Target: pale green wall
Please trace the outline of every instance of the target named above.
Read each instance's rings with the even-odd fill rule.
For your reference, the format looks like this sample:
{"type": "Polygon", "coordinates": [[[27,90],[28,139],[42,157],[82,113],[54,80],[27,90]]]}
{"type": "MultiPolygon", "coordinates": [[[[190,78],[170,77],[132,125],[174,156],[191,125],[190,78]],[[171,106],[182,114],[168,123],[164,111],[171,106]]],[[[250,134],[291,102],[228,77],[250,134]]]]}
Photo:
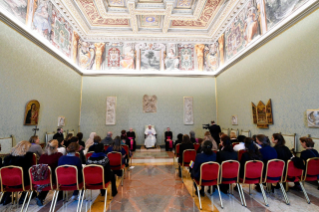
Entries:
{"type": "Polygon", "coordinates": [[[138,144],[142,144],[143,140],[144,126],[148,124],[154,124],[159,136],[159,142],[163,144],[163,133],[167,126],[171,127],[175,139],[178,133],[189,133],[190,130],[194,130],[199,136],[203,136],[202,124],[209,123],[211,119],[215,119],[215,83],[214,78],[159,77],[106,77],[83,77],[83,97],[81,115],[81,130],[87,138],[90,132],[94,131],[103,138],[106,136],[107,131],[113,131],[114,135],[119,135],[122,129],[128,130],[130,126],[136,130],[138,138],[138,144]],[[105,126],[106,116],[106,96],[117,96],[116,126],[105,126]],[[193,96],[194,112],[194,126],[187,126],[183,124],[183,96],[193,96]],[[143,113],[142,108],[142,98],[144,94],[151,95],[157,95],[158,100],[157,109],[157,113],[143,113]]]}
{"type": "Polygon", "coordinates": [[[253,134],[262,133],[271,136],[273,132],[294,133],[302,136],[309,134],[315,137],[319,137],[319,129],[309,128],[306,125],[306,110],[319,108],[319,75],[318,71],[319,63],[319,32],[318,28],[319,12],[318,10],[307,17],[268,43],[227,70],[217,77],[217,84],[218,120],[221,126],[227,128],[237,128],[247,130],[251,130],[253,134]],[[252,123],[251,102],[258,103],[260,99],[266,104],[270,97],[272,101],[274,125],[270,125],[269,129],[259,129],[252,123]],[[238,126],[231,126],[231,115],[238,115],[238,126]]]}
{"type": "Polygon", "coordinates": [[[0,21],[0,100],[0,137],[6,137],[14,134],[16,142],[27,139],[33,134],[32,126],[23,126],[25,107],[28,101],[34,99],[38,100],[41,105],[39,123],[40,130],[38,133],[41,141],[44,141],[45,133],[54,131],[57,127],[57,120],[59,115],[65,116],[67,121],[66,129],[78,129],[80,104],[81,76],[15,31],[0,21]]]}

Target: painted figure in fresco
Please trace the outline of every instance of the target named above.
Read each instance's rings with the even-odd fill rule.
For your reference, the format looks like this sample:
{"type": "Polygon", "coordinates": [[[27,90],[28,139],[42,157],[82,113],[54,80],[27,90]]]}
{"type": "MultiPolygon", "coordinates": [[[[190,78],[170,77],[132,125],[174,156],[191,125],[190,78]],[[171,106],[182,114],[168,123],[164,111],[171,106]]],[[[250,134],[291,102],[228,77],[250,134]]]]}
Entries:
{"type": "Polygon", "coordinates": [[[72,45],[73,43],[73,51],[72,55],[73,57],[73,61],[76,63],[78,51],[77,47],[78,48],[79,37],[80,38],[78,34],[74,31],[73,32],[73,37],[72,41],[73,39],[72,45]]]}
{"type": "Polygon", "coordinates": [[[23,19],[27,18],[26,17],[27,5],[28,1],[26,0],[2,0],[8,5],[8,9],[10,9],[13,14],[17,17],[19,17],[23,19]]]}
{"type": "Polygon", "coordinates": [[[191,63],[191,55],[189,51],[191,50],[187,49],[183,49],[182,51],[182,55],[181,53],[183,63],[182,65],[184,69],[189,70],[187,69],[191,69],[192,64],[191,63]]]}
{"type": "Polygon", "coordinates": [[[219,66],[219,58],[218,43],[216,42],[217,43],[205,47],[205,63],[207,71],[216,71],[219,66]]]}
{"type": "Polygon", "coordinates": [[[166,58],[165,61],[166,70],[173,70],[178,69],[178,67],[179,61],[178,56],[175,56],[175,52],[174,49],[170,48],[166,58]]]}
{"type": "Polygon", "coordinates": [[[245,25],[244,29],[245,31],[245,35],[246,45],[252,41],[255,36],[259,34],[258,31],[258,17],[256,13],[256,8],[252,6],[252,7],[249,8],[247,12],[247,16],[245,20],[245,25]]]}
{"type": "Polygon", "coordinates": [[[45,2],[41,4],[40,4],[36,11],[35,12],[33,22],[34,26],[39,33],[43,36],[49,36],[51,32],[50,17],[49,18],[48,8],[48,4],[49,3],[45,2]]]}
{"type": "Polygon", "coordinates": [[[220,56],[219,55],[220,61],[220,65],[223,65],[224,63],[224,34],[218,39],[219,47],[219,54],[220,56]]]}
{"type": "Polygon", "coordinates": [[[133,48],[129,47],[125,49],[125,54],[126,55],[122,56],[122,61],[121,59],[120,63],[123,69],[134,69],[135,67],[134,59],[135,57],[135,53],[133,48]]]}
{"type": "Polygon", "coordinates": [[[205,45],[203,44],[197,44],[196,46],[195,44],[195,48],[197,57],[198,69],[198,71],[203,71],[203,51],[205,47],[205,45]]]}
{"type": "Polygon", "coordinates": [[[36,125],[38,122],[38,109],[36,108],[36,104],[33,103],[31,106],[31,108],[28,112],[26,117],[25,124],[30,125],[36,125]]]}
{"type": "Polygon", "coordinates": [[[90,46],[90,44],[86,42],[81,42],[80,40],[79,51],[79,63],[80,67],[87,70],[92,68],[94,61],[95,54],[93,46],[90,46]]]}
{"type": "Polygon", "coordinates": [[[104,51],[105,47],[105,43],[95,43],[94,45],[96,50],[95,63],[95,68],[96,70],[100,70],[101,68],[102,59],[102,55],[104,51]]]}

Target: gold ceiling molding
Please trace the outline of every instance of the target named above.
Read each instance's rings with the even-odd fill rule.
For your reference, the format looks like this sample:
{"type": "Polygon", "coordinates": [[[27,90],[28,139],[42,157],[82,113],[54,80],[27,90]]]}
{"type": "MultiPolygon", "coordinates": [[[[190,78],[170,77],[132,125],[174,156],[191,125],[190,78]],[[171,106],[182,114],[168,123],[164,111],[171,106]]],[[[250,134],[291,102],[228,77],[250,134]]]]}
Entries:
{"type": "MultiPolygon", "coordinates": [[[[120,18],[124,19],[126,18],[130,18],[130,14],[126,13],[112,13],[107,11],[106,8],[105,3],[104,5],[103,0],[93,0],[95,2],[96,6],[97,9],[101,17],[106,18],[120,18]]],[[[128,0],[127,3],[129,2],[128,0]]],[[[135,3],[134,0],[133,2],[135,3]]],[[[107,0],[104,0],[105,1],[107,0]]]]}

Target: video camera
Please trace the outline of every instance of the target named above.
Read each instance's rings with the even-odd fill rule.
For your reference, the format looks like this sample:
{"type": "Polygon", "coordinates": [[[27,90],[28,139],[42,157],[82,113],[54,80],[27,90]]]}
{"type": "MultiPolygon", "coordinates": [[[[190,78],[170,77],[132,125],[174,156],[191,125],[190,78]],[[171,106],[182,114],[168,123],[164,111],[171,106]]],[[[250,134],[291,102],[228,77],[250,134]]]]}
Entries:
{"type": "Polygon", "coordinates": [[[202,124],[202,128],[208,130],[210,125],[211,124],[202,124]]]}

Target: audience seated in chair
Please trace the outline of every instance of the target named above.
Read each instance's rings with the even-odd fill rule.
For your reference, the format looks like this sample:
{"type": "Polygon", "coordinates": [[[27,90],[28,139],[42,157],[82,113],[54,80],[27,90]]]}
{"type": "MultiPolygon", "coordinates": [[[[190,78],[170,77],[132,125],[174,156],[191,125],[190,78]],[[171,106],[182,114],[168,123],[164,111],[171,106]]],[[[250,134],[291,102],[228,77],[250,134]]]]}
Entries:
{"type": "MultiPolygon", "coordinates": [[[[92,156],[88,158],[87,163],[88,165],[92,164],[96,165],[100,165],[103,166],[104,170],[104,175],[105,183],[111,181],[112,187],[112,196],[114,197],[117,193],[116,181],[115,176],[113,172],[110,167],[109,160],[107,156],[104,152],[104,146],[102,143],[98,143],[98,144],[93,146],[94,150],[94,152],[92,156]]],[[[105,190],[103,189],[101,189],[101,195],[104,196],[105,194],[105,190]]]]}
{"type": "Polygon", "coordinates": [[[29,152],[35,153],[37,157],[37,159],[38,161],[40,157],[43,153],[44,155],[44,152],[42,148],[39,144],[40,141],[38,136],[34,135],[36,136],[31,136],[29,140],[30,144],[31,142],[31,148],[30,146],[29,152]]]}
{"type": "Polygon", "coordinates": [[[82,141],[83,137],[83,133],[82,132],[78,132],[76,136],[79,140],[79,145],[82,146],[83,150],[85,148],[85,144],[83,140],[82,141]]]}
{"type": "MultiPolygon", "coordinates": [[[[199,180],[200,176],[200,168],[203,163],[207,162],[211,162],[211,161],[215,162],[216,160],[216,154],[212,151],[212,147],[213,145],[211,141],[207,140],[203,142],[202,149],[202,153],[197,154],[196,157],[193,169],[191,169],[191,175],[193,179],[199,180]]],[[[203,196],[204,196],[204,186],[202,186],[200,191],[200,195],[203,196]]],[[[196,191],[196,195],[198,194],[196,185],[195,184],[196,191]]]]}
{"type": "Polygon", "coordinates": [[[233,150],[237,152],[241,150],[245,149],[245,144],[244,139],[245,141],[246,136],[242,135],[239,135],[237,138],[237,142],[239,142],[239,144],[235,145],[233,148],[233,150]]]}
{"type": "MultiPolygon", "coordinates": [[[[183,154],[184,150],[190,149],[194,149],[194,145],[193,144],[190,140],[190,137],[186,134],[184,135],[183,136],[183,140],[180,146],[180,156],[178,160],[179,163],[182,163],[183,159],[183,154]]],[[[181,177],[181,167],[179,167],[179,177],[181,177]]]]}
{"type": "MultiPolygon", "coordinates": [[[[76,151],[77,153],[79,149],[79,144],[76,142],[71,142],[67,148],[67,155],[60,157],[59,161],[58,162],[58,166],[65,165],[72,165],[77,167],[78,171],[78,182],[79,184],[83,182],[82,168],[82,164],[81,159],[76,156],[75,155],[76,151]]],[[[73,193],[73,199],[77,199],[79,198],[78,195],[79,191],[77,190],[76,189],[73,193]]],[[[69,186],[73,186],[75,185],[71,185],[69,186]]]]}
{"type": "Polygon", "coordinates": [[[113,135],[111,131],[109,132],[108,132],[106,137],[102,140],[102,143],[105,145],[112,145],[113,143],[112,135],[113,135]]]}
{"type": "Polygon", "coordinates": [[[237,139],[236,133],[232,131],[230,133],[230,138],[232,143],[237,142],[239,142],[237,139]]]}
{"type": "MultiPolygon", "coordinates": [[[[53,184],[57,183],[56,182],[56,179],[55,170],[58,165],[59,158],[63,156],[63,154],[59,152],[58,151],[58,145],[59,145],[57,140],[51,140],[47,145],[45,149],[45,154],[41,155],[39,162],[39,164],[48,164],[48,167],[49,165],[51,169],[52,179],[53,184]]],[[[43,203],[49,191],[44,191],[40,192],[37,198],[37,202],[38,206],[43,206],[43,203]]],[[[62,199],[62,191],[61,194],[60,199],[62,199]]]]}
{"type": "Polygon", "coordinates": [[[61,153],[62,155],[66,155],[66,147],[64,145],[64,139],[62,137],[58,137],[57,139],[58,143],[58,146],[57,151],[61,153]]]}
{"type": "Polygon", "coordinates": [[[192,144],[197,143],[195,135],[195,132],[194,131],[190,131],[189,134],[191,143],[194,143],[192,144]]]}
{"type": "MultiPolygon", "coordinates": [[[[23,174],[24,186],[30,185],[30,181],[28,173],[27,175],[29,169],[32,165],[32,163],[33,153],[28,151],[31,147],[31,143],[28,141],[20,141],[16,146],[12,148],[11,154],[5,157],[4,160],[3,166],[7,166],[12,165],[22,167],[24,175],[23,174]]],[[[11,193],[7,192],[3,195],[2,201],[3,205],[6,205],[11,202],[11,196],[10,198],[11,193]]],[[[24,199],[26,195],[26,192],[23,192],[20,198],[19,203],[20,204],[22,204],[24,199]]]]}
{"type": "MultiPolygon", "coordinates": [[[[80,156],[81,162],[82,164],[86,164],[86,158],[84,153],[84,149],[83,146],[79,145],[79,147],[77,151],[79,154],[79,158],[80,156]]],[[[69,140],[70,144],[72,143],[76,143],[79,144],[79,140],[78,137],[73,137],[69,140]]]]}
{"type": "Polygon", "coordinates": [[[211,141],[213,146],[212,145],[212,150],[218,150],[218,148],[217,143],[211,135],[209,131],[206,131],[204,135],[204,139],[203,140],[204,142],[208,140],[211,141]]]}
{"type": "MultiPolygon", "coordinates": [[[[119,136],[116,136],[112,145],[109,147],[108,148],[105,153],[107,154],[108,153],[113,151],[120,152],[122,155],[122,164],[125,164],[126,165],[125,161],[126,157],[126,153],[127,154],[125,150],[121,145],[121,141],[119,136]]],[[[122,176],[122,174],[121,170],[117,171],[114,173],[119,176],[122,176]]]]}
{"type": "Polygon", "coordinates": [[[183,140],[183,133],[182,135],[181,133],[177,135],[177,139],[174,144],[174,149],[175,149],[177,144],[181,144],[183,140]]]}
{"type": "Polygon", "coordinates": [[[65,139],[64,137],[64,146],[67,148],[70,143],[70,140],[73,136],[74,135],[70,133],[68,134],[67,135],[65,139]]]}

